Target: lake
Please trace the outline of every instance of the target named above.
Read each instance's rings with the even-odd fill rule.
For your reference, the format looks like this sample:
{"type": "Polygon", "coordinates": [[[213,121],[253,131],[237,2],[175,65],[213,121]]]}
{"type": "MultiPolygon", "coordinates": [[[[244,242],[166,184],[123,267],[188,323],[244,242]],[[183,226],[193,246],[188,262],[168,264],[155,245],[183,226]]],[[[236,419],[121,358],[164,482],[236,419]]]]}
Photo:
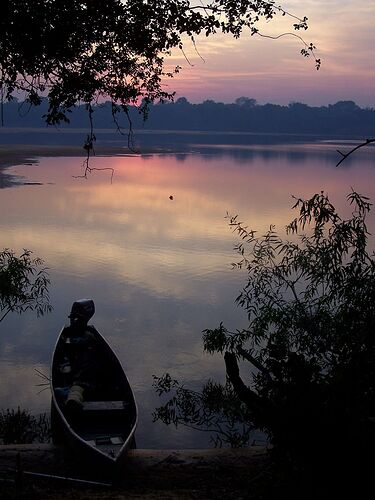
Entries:
{"type": "MultiPolygon", "coordinates": [[[[246,324],[245,315],[233,303],[246,278],[244,271],[232,270],[231,263],[237,259],[232,247],[238,241],[229,228],[226,213],[235,214],[250,227],[263,232],[273,223],[280,232],[293,217],[291,196],[308,197],[322,190],[326,191],[337,208],[348,215],[345,198],[352,188],[375,199],[375,150],[371,148],[361,150],[339,168],[334,167],[339,159],[334,142],[299,142],[295,144],[235,144],[207,142],[201,137],[198,145],[136,155],[99,156],[92,159],[91,167],[114,169],[113,182],[109,170],[94,171],[85,179],[76,177],[82,174],[82,157],[43,157],[42,149],[33,164],[15,166],[7,170],[20,184],[2,183],[6,188],[0,190],[0,210],[1,248],[30,249],[45,260],[52,281],[51,290],[52,313],[39,319],[31,313],[9,315],[0,325],[0,401],[3,408],[20,406],[36,413],[49,410],[50,392],[37,385],[42,382],[35,369],[48,375],[51,355],[57,336],[69,313],[73,301],[79,298],[94,298],[96,313],[92,322],[106,337],[122,361],[134,390],[141,414],[136,442],[139,448],[202,448],[210,445],[208,436],[186,429],[176,429],[152,422],[152,412],[159,400],[152,387],[153,376],[167,372],[184,382],[186,386],[196,388],[207,378],[225,379],[223,359],[202,353],[201,333],[203,329],[217,327],[222,320],[229,328],[240,328],[246,324]]],[[[370,231],[375,227],[373,216],[369,222],[370,231]]]]}

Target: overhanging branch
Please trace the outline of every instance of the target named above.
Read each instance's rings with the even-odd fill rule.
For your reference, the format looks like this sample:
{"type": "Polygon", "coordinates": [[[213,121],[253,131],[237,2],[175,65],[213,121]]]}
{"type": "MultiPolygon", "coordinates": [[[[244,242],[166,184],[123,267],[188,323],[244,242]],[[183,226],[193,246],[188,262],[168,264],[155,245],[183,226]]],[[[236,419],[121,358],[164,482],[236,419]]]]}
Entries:
{"type": "Polygon", "coordinates": [[[336,168],[337,167],[343,162],[352,154],[359,149],[370,144],[375,142],[375,138],[371,138],[373,139],[366,139],[366,140],[350,150],[348,153],[344,153],[341,151],[337,149],[336,151],[342,156],[341,160],[336,164],[336,168]]]}

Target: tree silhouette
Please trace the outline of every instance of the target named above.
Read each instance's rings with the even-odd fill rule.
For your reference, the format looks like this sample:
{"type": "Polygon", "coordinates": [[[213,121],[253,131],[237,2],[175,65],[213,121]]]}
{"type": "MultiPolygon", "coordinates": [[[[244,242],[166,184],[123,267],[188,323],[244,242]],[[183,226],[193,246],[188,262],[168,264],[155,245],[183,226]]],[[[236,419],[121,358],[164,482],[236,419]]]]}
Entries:
{"type": "Polygon", "coordinates": [[[36,311],[37,315],[40,316],[52,310],[49,300],[49,293],[48,288],[50,281],[47,269],[43,267],[44,263],[42,259],[38,258],[33,258],[31,250],[24,250],[22,254],[18,256],[11,250],[5,249],[0,252],[0,323],[10,312],[16,312],[20,314],[28,310],[36,311]]]}
{"type": "MultiPolygon", "coordinates": [[[[171,71],[165,70],[165,58],[174,47],[184,51],[183,39],[187,38],[195,46],[195,37],[200,34],[210,36],[220,31],[238,38],[244,30],[253,35],[261,35],[257,25],[261,19],[272,20],[277,15],[289,16],[295,30],[307,30],[307,18],[294,16],[272,2],[261,0],[212,0],[205,2],[191,2],[187,0],[5,0],[2,4],[2,14],[0,20],[0,88],[2,101],[11,99],[15,91],[23,93],[29,105],[39,105],[43,96],[48,97],[48,109],[45,118],[49,125],[69,120],[69,111],[78,103],[86,103],[89,113],[92,104],[101,98],[109,99],[113,105],[113,117],[121,110],[127,113],[129,104],[136,104],[143,115],[147,114],[148,104],[157,100],[169,100],[174,94],[163,89],[162,78],[171,77],[181,69],[177,66],[171,71]]],[[[306,43],[295,33],[303,42],[302,55],[314,54],[314,45],[306,43]]],[[[88,147],[92,146],[92,135],[87,142],[88,147]]],[[[318,66],[321,61],[315,59],[318,66]]]]}
{"type": "MultiPolygon", "coordinates": [[[[155,411],[154,417],[167,424],[184,425],[214,432],[222,443],[225,430],[224,441],[234,447],[249,442],[251,427],[264,430],[273,446],[272,452],[276,463],[290,474],[299,473],[304,480],[313,477],[317,484],[325,478],[336,493],[342,488],[369,486],[373,476],[374,451],[375,369],[375,256],[368,244],[367,218],[371,207],[369,199],[353,191],[347,196],[353,212],[348,219],[342,219],[324,192],[317,193],[310,200],[296,199],[294,207],[299,212],[286,229],[289,241],[280,237],[273,226],[263,235],[259,235],[234,217],[230,217],[230,225],[240,238],[236,248],[240,260],[232,265],[247,272],[246,282],[235,302],[245,310],[248,320],[247,328],[230,331],[221,323],[217,328],[205,330],[203,334],[204,351],[224,356],[228,386],[232,389],[231,398],[225,397],[225,388],[210,381],[199,394],[188,390],[168,375],[155,379],[155,387],[159,394],[170,394],[172,398],[155,411]]],[[[315,498],[331,498],[323,494],[326,490],[315,498]]]]}

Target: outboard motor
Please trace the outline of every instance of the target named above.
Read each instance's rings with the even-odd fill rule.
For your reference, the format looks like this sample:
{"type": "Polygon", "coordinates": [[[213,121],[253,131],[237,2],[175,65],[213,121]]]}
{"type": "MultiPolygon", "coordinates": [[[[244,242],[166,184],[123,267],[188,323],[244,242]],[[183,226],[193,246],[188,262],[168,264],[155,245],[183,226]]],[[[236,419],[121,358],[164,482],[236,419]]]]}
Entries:
{"type": "Polygon", "coordinates": [[[92,299],[82,299],[74,302],[72,306],[70,315],[69,315],[71,327],[81,330],[86,328],[88,322],[95,313],[95,307],[94,303],[92,299]]]}

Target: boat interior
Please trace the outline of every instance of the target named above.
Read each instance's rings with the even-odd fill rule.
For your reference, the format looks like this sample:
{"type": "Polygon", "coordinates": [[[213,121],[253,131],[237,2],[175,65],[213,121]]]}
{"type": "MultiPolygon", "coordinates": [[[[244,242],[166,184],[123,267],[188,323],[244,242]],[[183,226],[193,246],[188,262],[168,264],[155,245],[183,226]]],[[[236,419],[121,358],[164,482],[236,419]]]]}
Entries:
{"type": "Polygon", "coordinates": [[[127,379],[116,356],[93,326],[87,326],[83,329],[78,329],[71,326],[66,326],[61,334],[56,347],[52,369],[53,388],[57,403],[65,418],[75,433],[88,444],[109,455],[115,457],[126,441],[134,426],[136,417],[136,408],[132,392],[127,379]]]}

